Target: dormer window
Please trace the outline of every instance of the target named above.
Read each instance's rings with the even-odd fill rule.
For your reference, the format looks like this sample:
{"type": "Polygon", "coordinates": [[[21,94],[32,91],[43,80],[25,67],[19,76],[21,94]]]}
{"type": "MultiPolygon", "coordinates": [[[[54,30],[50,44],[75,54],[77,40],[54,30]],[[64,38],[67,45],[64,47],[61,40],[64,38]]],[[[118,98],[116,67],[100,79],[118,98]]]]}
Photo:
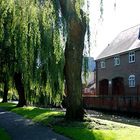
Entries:
{"type": "Polygon", "coordinates": [[[135,52],[129,52],[129,63],[131,63],[135,62],[135,52]]]}
{"type": "Polygon", "coordinates": [[[100,67],[103,68],[105,68],[105,60],[102,60],[100,63],[100,67]]]}
{"type": "Polygon", "coordinates": [[[120,65],[120,58],[121,57],[117,56],[115,57],[114,58],[114,66],[116,66],[120,65]]]}

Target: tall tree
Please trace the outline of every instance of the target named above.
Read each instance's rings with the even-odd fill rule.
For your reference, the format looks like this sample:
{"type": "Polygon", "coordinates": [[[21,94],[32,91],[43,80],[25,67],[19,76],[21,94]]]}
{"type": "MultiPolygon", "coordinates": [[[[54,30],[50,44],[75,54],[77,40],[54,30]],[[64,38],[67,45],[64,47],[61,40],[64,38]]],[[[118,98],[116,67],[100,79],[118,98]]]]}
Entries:
{"type": "MultiPolygon", "coordinates": [[[[81,80],[82,62],[82,58],[84,46],[84,41],[87,24],[86,23],[86,16],[81,8],[81,4],[85,0],[37,0],[25,0],[10,0],[10,2],[7,0],[0,0],[1,4],[0,11],[2,11],[2,15],[0,18],[0,43],[5,41],[9,43],[4,43],[3,45],[2,52],[4,47],[8,47],[8,50],[13,50],[8,53],[12,54],[12,59],[14,61],[12,70],[13,74],[10,72],[10,76],[14,75],[15,85],[18,91],[21,104],[19,103],[20,107],[26,103],[25,99],[29,99],[30,97],[34,97],[37,101],[39,97],[43,95],[46,96],[46,95],[50,97],[50,101],[54,102],[61,97],[63,88],[63,67],[64,61],[63,57],[65,56],[65,65],[64,70],[66,82],[67,90],[67,105],[66,118],[73,120],[82,120],[84,115],[82,100],[82,85],[81,80]],[[57,20],[60,15],[60,11],[65,21],[62,28],[64,29],[66,25],[67,32],[65,32],[66,42],[65,49],[65,53],[63,56],[63,48],[61,42],[62,34],[60,30],[58,20],[57,20]],[[54,9],[59,9],[59,13],[55,13],[54,9]],[[8,39],[7,37],[5,34],[8,34],[8,39]],[[30,92],[31,90],[36,92],[30,92]]],[[[9,65],[11,60],[8,60],[9,65]]],[[[11,71],[11,68],[6,70],[11,71]]]]}
{"type": "Polygon", "coordinates": [[[82,84],[81,80],[82,62],[84,45],[84,41],[86,29],[86,19],[84,13],[80,7],[78,10],[76,6],[80,3],[80,1],[70,0],[59,0],[62,14],[64,17],[66,22],[67,30],[67,38],[65,52],[65,68],[64,68],[66,83],[67,90],[66,107],[66,119],[71,120],[83,120],[84,114],[82,99],[82,84]]]}

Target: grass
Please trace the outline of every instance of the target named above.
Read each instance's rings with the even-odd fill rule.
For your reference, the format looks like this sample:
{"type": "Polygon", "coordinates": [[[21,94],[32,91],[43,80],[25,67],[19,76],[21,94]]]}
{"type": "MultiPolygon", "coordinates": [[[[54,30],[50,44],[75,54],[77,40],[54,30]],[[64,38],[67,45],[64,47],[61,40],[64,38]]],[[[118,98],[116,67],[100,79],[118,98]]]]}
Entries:
{"type": "Polygon", "coordinates": [[[7,132],[2,128],[0,128],[0,139],[3,140],[11,140],[11,139],[7,132]]]}
{"type": "Polygon", "coordinates": [[[73,139],[74,140],[114,140],[115,136],[116,135],[112,132],[108,130],[91,130],[87,128],[81,128],[65,127],[55,126],[55,131],[62,134],[66,134],[64,135],[67,136],[73,139]]]}
{"type": "Polygon", "coordinates": [[[32,107],[25,107],[21,108],[15,108],[11,110],[11,111],[21,115],[25,117],[26,118],[32,119],[34,122],[40,122],[46,125],[51,124],[55,121],[55,118],[63,117],[64,115],[64,113],[59,111],[55,111],[50,109],[43,109],[32,107]]]}
{"type": "Polygon", "coordinates": [[[117,130],[114,132],[116,135],[116,139],[114,140],[139,140],[140,138],[140,128],[134,128],[136,127],[132,128],[129,128],[117,130]]]}
{"type": "Polygon", "coordinates": [[[83,128],[84,129],[80,128],[79,130],[79,128],[67,127],[62,127],[64,128],[56,126],[56,129],[55,127],[56,132],[60,132],[58,133],[64,134],[69,137],[73,139],[74,140],[139,140],[140,138],[140,128],[127,128],[116,130],[98,130],[83,128]]]}
{"type": "Polygon", "coordinates": [[[1,103],[0,101],[0,107],[4,109],[9,111],[13,109],[14,108],[16,108],[16,104],[12,103],[1,103]]]}
{"type": "Polygon", "coordinates": [[[109,121],[100,119],[92,118],[86,118],[86,121],[84,122],[68,122],[64,120],[64,112],[57,110],[48,109],[44,109],[32,107],[15,108],[15,105],[10,103],[2,104],[0,102],[0,107],[10,110],[25,117],[25,118],[29,118],[36,122],[40,122],[51,127],[57,132],[64,135],[69,137],[74,140],[134,140],[139,140],[140,138],[140,128],[135,126],[132,126],[114,122],[109,121]]]}
{"type": "Polygon", "coordinates": [[[21,107],[23,108],[16,107],[16,104],[12,103],[0,103],[0,107],[6,110],[11,111],[23,116],[23,117],[31,119],[35,122],[40,122],[46,125],[50,124],[55,121],[56,118],[64,117],[64,112],[60,111],[56,111],[51,109],[46,109],[34,107],[21,107]]]}

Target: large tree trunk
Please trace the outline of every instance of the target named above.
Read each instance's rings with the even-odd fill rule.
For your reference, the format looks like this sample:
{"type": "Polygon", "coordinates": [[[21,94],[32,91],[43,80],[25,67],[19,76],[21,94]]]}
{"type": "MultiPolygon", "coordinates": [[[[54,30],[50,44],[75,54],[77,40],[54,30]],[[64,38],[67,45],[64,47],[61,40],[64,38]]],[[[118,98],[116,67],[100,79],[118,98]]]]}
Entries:
{"type": "Polygon", "coordinates": [[[8,81],[6,80],[4,80],[4,91],[3,98],[2,102],[5,103],[3,102],[7,102],[8,90],[8,81]]]}
{"type": "Polygon", "coordinates": [[[84,114],[83,104],[82,95],[82,86],[81,77],[83,52],[84,44],[84,40],[86,28],[86,22],[82,14],[81,16],[81,20],[76,13],[76,11],[74,5],[75,4],[70,1],[68,1],[60,0],[60,2],[62,13],[66,18],[68,34],[66,46],[65,51],[65,77],[67,89],[66,106],[66,119],[71,120],[83,120],[84,114]]]}
{"type": "Polygon", "coordinates": [[[26,105],[26,101],[25,97],[24,88],[22,81],[22,77],[21,73],[15,73],[14,76],[15,85],[18,92],[19,97],[19,101],[17,106],[20,107],[24,107],[22,106],[26,105]]]}

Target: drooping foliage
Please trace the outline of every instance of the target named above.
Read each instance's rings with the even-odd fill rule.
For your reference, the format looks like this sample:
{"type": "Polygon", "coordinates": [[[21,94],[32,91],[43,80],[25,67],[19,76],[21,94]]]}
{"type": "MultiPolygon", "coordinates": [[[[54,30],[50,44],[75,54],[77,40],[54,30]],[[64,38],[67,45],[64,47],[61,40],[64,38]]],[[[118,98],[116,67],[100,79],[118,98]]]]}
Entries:
{"type": "MultiPolygon", "coordinates": [[[[89,42],[89,21],[83,9],[84,4],[84,0],[0,0],[0,61],[1,65],[0,70],[0,82],[5,85],[6,93],[10,87],[8,83],[12,81],[15,84],[12,84],[17,90],[19,94],[19,98],[24,96],[28,103],[33,104],[43,105],[50,104],[56,104],[60,102],[62,98],[64,90],[64,75],[65,75],[67,91],[67,111],[66,113],[67,119],[77,119],[82,120],[84,113],[82,103],[82,85],[81,81],[82,61],[84,45],[84,41],[86,30],[88,35],[87,36],[89,42]]],[[[26,104],[26,101],[18,105],[20,106],[26,104]]],[[[102,6],[103,0],[101,0],[101,4],[102,6]]],[[[101,12],[103,11],[101,8],[101,12]]]]}
{"type": "Polygon", "coordinates": [[[17,0],[0,0],[0,14],[1,12],[0,19],[0,64],[1,62],[0,74],[3,80],[0,81],[3,84],[5,80],[9,82],[8,77],[14,77],[14,73],[20,73],[22,77],[22,82],[24,87],[25,95],[29,103],[43,104],[44,102],[51,103],[59,103],[62,96],[64,87],[63,82],[63,66],[64,62],[62,41],[60,39],[61,33],[56,19],[57,17],[55,13],[53,4],[51,0],[17,0]],[[46,102],[44,97],[46,97],[46,102]]]}

